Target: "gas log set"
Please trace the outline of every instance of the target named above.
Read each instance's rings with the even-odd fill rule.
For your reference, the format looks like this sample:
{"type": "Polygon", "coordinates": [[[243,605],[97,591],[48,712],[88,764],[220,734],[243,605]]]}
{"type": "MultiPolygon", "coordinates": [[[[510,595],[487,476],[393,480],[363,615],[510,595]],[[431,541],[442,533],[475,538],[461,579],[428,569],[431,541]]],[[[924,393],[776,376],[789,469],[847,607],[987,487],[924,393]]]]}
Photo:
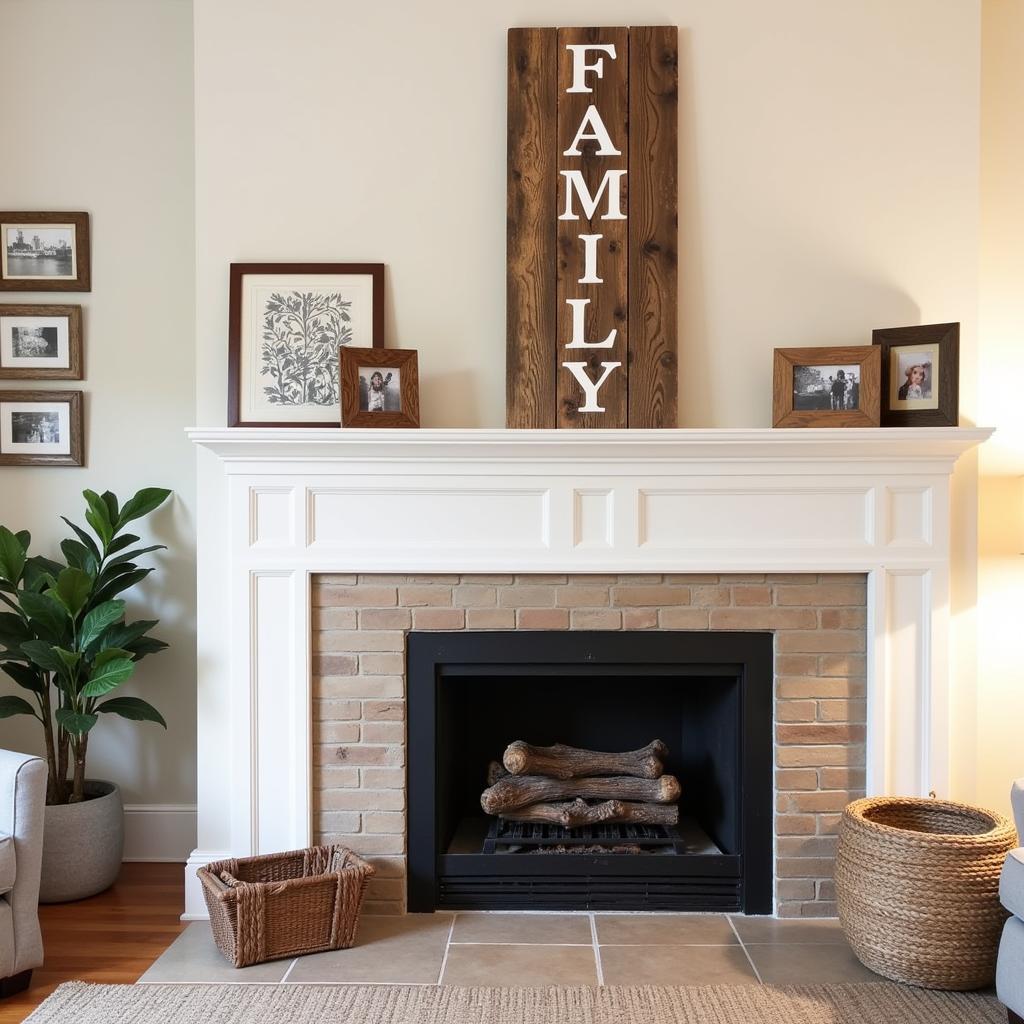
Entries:
{"type": "MultiPolygon", "coordinates": [[[[481,808],[502,821],[553,825],[568,830],[604,825],[658,826],[671,827],[678,824],[680,787],[676,778],[663,772],[668,749],[659,739],[636,751],[609,753],[576,748],[561,744],[538,748],[518,739],[507,747],[501,764],[492,761],[488,770],[488,787],[481,795],[481,808]]],[[[575,847],[546,852],[596,852],[595,848],[575,847]]],[[[615,852],[631,852],[615,844],[615,852]]],[[[594,832],[595,839],[609,832],[594,832]]]]}

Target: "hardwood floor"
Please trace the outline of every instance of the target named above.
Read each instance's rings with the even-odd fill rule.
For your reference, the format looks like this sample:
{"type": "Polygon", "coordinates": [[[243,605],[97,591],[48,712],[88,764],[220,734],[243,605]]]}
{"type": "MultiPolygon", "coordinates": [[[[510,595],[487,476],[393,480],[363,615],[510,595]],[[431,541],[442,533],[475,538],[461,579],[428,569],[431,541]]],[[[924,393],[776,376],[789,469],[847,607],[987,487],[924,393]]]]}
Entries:
{"type": "Polygon", "coordinates": [[[107,892],[83,901],[39,907],[46,962],[34,971],[30,988],[21,994],[0,1000],[0,1024],[20,1022],[60,984],[71,979],[104,983],[132,983],[154,962],[186,925],[178,919],[183,909],[183,864],[126,863],[115,885],[107,892]]]}

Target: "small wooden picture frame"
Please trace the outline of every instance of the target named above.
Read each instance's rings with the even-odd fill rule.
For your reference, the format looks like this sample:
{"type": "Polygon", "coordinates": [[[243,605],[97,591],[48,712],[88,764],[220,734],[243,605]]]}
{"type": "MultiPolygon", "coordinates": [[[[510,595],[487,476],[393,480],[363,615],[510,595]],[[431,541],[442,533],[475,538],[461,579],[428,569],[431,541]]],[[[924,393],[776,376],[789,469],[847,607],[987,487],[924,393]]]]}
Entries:
{"type": "Polygon", "coordinates": [[[916,426],[959,426],[959,323],[938,324],[879,329],[872,331],[872,342],[881,349],[881,426],[905,427],[916,426]]]}
{"type": "Polygon", "coordinates": [[[0,304],[0,379],[43,380],[81,380],[83,376],[82,335],[82,307],[77,305],[38,305],[0,304]]]}
{"type": "Polygon", "coordinates": [[[0,390],[0,466],[83,466],[83,393],[79,391],[0,390]]]}
{"type": "Polygon", "coordinates": [[[876,346],[790,348],[774,350],[774,380],[773,423],[774,427],[866,427],[879,426],[880,381],[880,350],[876,346]]]}
{"type": "Polygon", "coordinates": [[[87,292],[91,290],[90,234],[89,214],[85,212],[35,212],[1,211],[0,216],[0,291],[32,292],[36,291],[87,292]]]}
{"type": "Polygon", "coordinates": [[[357,349],[341,348],[340,353],[341,406],[341,422],[343,427],[419,427],[419,406],[418,358],[416,350],[374,349],[357,349]]]}

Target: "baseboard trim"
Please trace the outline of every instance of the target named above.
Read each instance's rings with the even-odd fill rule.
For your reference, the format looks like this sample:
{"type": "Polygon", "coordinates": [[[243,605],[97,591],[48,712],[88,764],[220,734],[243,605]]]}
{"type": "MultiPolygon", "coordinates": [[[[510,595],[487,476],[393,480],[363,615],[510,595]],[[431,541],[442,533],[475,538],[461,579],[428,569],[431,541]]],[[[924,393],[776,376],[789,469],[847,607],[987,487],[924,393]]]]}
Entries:
{"type": "Polygon", "coordinates": [[[124,806],[125,818],[125,843],[123,861],[150,862],[185,862],[194,847],[197,829],[197,813],[195,805],[162,804],[128,804],[124,806]]]}
{"type": "Polygon", "coordinates": [[[196,874],[199,868],[213,862],[229,858],[230,854],[225,851],[212,851],[195,849],[190,853],[185,868],[185,909],[180,918],[183,921],[201,921],[209,919],[202,887],[196,874]]]}

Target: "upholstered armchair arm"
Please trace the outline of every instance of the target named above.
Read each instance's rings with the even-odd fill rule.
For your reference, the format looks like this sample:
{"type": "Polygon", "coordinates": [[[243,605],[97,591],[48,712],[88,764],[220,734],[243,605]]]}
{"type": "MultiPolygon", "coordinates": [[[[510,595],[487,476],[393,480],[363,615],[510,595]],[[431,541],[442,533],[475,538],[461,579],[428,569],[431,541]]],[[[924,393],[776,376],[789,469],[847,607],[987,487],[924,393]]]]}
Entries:
{"type": "Polygon", "coordinates": [[[46,763],[42,758],[0,749],[0,831],[13,837],[15,850],[15,874],[14,887],[6,897],[11,906],[15,941],[14,974],[30,969],[42,963],[42,942],[38,919],[38,910],[47,773],[46,763]]]}
{"type": "Polygon", "coordinates": [[[1011,791],[1011,804],[1018,834],[1019,840],[1024,846],[1024,777],[1018,779],[1013,783],[1011,791]]]}

